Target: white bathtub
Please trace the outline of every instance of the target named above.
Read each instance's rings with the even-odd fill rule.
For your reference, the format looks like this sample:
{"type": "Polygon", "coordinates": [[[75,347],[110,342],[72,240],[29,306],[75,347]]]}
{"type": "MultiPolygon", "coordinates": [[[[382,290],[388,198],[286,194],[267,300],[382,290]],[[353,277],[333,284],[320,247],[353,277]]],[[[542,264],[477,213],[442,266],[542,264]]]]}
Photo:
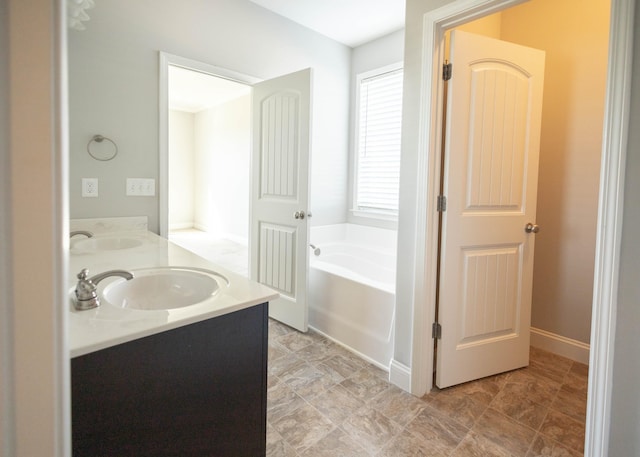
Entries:
{"type": "Polygon", "coordinates": [[[396,231],[380,229],[350,224],[311,227],[311,243],[320,249],[320,256],[315,256],[310,250],[309,295],[309,326],[383,369],[387,370],[393,353],[393,343],[395,304],[396,231]]]}

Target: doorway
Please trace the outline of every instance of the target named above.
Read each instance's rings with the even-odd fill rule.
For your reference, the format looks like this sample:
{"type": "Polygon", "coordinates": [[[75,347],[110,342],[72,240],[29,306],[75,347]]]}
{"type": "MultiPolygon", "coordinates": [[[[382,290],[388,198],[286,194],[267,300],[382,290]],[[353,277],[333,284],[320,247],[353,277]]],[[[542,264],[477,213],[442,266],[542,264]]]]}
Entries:
{"type": "MultiPolygon", "coordinates": [[[[434,178],[440,163],[437,155],[430,152],[437,150],[442,121],[438,114],[441,103],[439,78],[444,53],[441,41],[445,30],[492,12],[500,11],[521,1],[494,0],[469,2],[464,5],[453,3],[434,11],[423,10],[420,22],[424,39],[421,55],[426,63],[414,78],[421,85],[412,89],[421,95],[421,104],[410,107],[408,121],[414,124],[406,130],[421,133],[415,136],[426,140],[410,147],[417,146],[416,158],[410,155],[404,162],[418,162],[418,172],[415,176],[409,173],[410,181],[405,183],[404,195],[416,201],[417,215],[404,214],[408,222],[416,221],[415,238],[409,223],[405,225],[406,238],[419,240],[412,252],[416,253],[413,264],[415,272],[408,282],[408,292],[398,297],[398,301],[410,301],[413,312],[413,335],[408,335],[408,341],[400,340],[396,345],[397,364],[392,364],[393,376],[399,385],[407,385],[415,394],[430,389],[433,345],[430,341],[431,332],[426,330],[431,326],[434,310],[431,292],[434,288],[435,263],[429,253],[435,251],[437,236],[437,222],[430,215],[435,213],[437,190],[434,178]],[[410,354],[411,370],[403,366],[404,350],[407,346],[414,349],[410,354]],[[418,119],[425,119],[422,127],[417,123],[418,119]]],[[[616,198],[622,177],[620,166],[625,156],[624,139],[626,135],[625,115],[627,108],[624,102],[628,97],[627,79],[629,58],[628,45],[633,24],[628,18],[632,3],[625,1],[613,1],[612,22],[621,26],[612,28],[610,49],[621,51],[612,53],[608,67],[607,98],[605,105],[602,178],[600,188],[598,218],[597,249],[595,259],[593,306],[593,328],[591,342],[591,381],[597,381],[597,389],[591,389],[587,419],[586,455],[605,449],[608,417],[609,386],[612,358],[611,347],[607,343],[613,334],[614,324],[611,311],[615,309],[615,289],[617,274],[612,258],[617,258],[620,224],[620,215],[616,198]],[[606,220],[611,220],[611,224],[602,224],[606,220]]],[[[399,245],[399,255],[407,255],[407,245],[399,245]]]]}
{"type": "Polygon", "coordinates": [[[166,86],[160,90],[165,93],[167,137],[165,159],[165,173],[161,181],[169,184],[160,187],[161,199],[166,205],[161,204],[160,210],[167,212],[161,219],[161,233],[173,242],[233,272],[248,277],[248,252],[251,131],[251,77],[240,81],[214,67],[174,56],[164,55],[166,62],[165,66],[166,86]]]}
{"type": "MultiPolygon", "coordinates": [[[[544,0],[534,0],[455,28],[458,33],[467,32],[518,45],[545,50],[547,57],[547,70],[544,79],[544,100],[542,112],[542,133],[540,137],[540,185],[538,189],[538,217],[526,216],[543,228],[540,234],[526,234],[527,244],[535,242],[535,266],[533,290],[533,303],[531,324],[533,345],[586,364],[588,360],[592,281],[596,233],[597,203],[608,48],[608,4],[591,5],[572,17],[558,10],[559,6],[544,0]],[[557,12],[566,19],[556,22],[547,20],[551,12],[557,12]],[[587,55],[580,52],[586,44],[591,52],[587,55]],[[546,21],[547,27],[539,27],[542,20],[546,21]]],[[[464,220],[472,218],[474,226],[479,223],[485,207],[492,195],[497,198],[509,174],[503,170],[479,195],[481,205],[474,200],[464,212],[464,220]]],[[[501,139],[492,137],[475,146],[473,151],[486,150],[502,156],[501,139]]],[[[514,196],[512,187],[508,195],[495,202],[488,213],[494,216],[512,214],[503,203],[514,196]]],[[[453,58],[456,77],[449,84],[465,78],[465,68],[459,57],[453,58]]],[[[459,147],[464,147],[463,134],[453,134],[451,141],[457,141],[461,156],[467,156],[459,147]]],[[[484,170],[503,161],[473,161],[484,170]]],[[[528,215],[536,196],[535,192],[523,201],[528,215]]],[[[478,79],[488,67],[483,62],[472,74],[478,79]]],[[[491,312],[490,306],[484,309],[483,329],[491,312]]],[[[469,261],[478,260],[478,247],[474,244],[473,254],[469,261]]],[[[484,116],[483,128],[492,128],[493,123],[484,116]]],[[[464,124],[464,118],[450,125],[454,130],[464,124]]],[[[526,233],[516,223],[514,236],[526,233]]],[[[482,365],[485,370],[495,361],[490,357],[482,365]]],[[[456,331],[449,322],[448,338],[456,331]]],[[[444,215],[450,219],[455,212],[447,211],[444,215]]],[[[459,351],[455,351],[446,360],[452,360],[459,351]]],[[[493,122],[499,123],[504,117],[497,116],[493,122]]],[[[463,161],[451,171],[465,166],[463,161]]],[[[482,351],[477,343],[472,350],[482,351]]],[[[578,5],[572,2],[565,7],[570,8],[578,5]]],[[[463,183],[465,172],[457,182],[463,183]]],[[[528,334],[528,323],[522,331],[528,334]]],[[[470,182],[469,193],[474,188],[470,182]]],[[[450,294],[447,302],[453,302],[450,294]]],[[[479,44],[472,49],[479,50],[479,44]]],[[[534,182],[530,177],[526,182],[534,182]]]]}

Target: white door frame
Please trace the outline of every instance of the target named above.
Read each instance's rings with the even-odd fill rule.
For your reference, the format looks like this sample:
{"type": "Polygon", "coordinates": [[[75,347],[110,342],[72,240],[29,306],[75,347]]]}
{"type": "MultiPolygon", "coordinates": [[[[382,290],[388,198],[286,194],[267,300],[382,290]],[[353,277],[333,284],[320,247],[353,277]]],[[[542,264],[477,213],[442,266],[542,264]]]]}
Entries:
{"type": "Polygon", "coordinates": [[[168,239],[169,231],[169,216],[168,212],[169,188],[168,165],[169,161],[168,122],[169,105],[168,90],[168,82],[169,66],[176,66],[226,79],[251,86],[261,80],[257,78],[220,67],[160,51],[159,56],[159,180],[158,184],[159,204],[159,235],[168,239]]]}
{"type": "MultiPolygon", "coordinates": [[[[631,77],[631,54],[633,38],[634,0],[612,0],[608,71],[604,121],[595,263],[589,383],[586,426],[585,457],[606,455],[608,446],[614,341],[624,181],[624,167],[626,154],[631,77]]],[[[412,394],[421,395],[432,388],[433,350],[434,341],[431,337],[431,325],[435,318],[436,256],[438,223],[435,205],[439,184],[437,177],[440,166],[439,144],[442,121],[442,82],[440,76],[444,53],[443,38],[446,30],[524,2],[524,0],[460,0],[428,13],[423,18],[424,31],[421,54],[424,65],[421,84],[422,92],[420,97],[421,141],[418,152],[417,199],[416,240],[424,240],[414,259],[413,329],[410,378],[409,383],[412,394]]]]}

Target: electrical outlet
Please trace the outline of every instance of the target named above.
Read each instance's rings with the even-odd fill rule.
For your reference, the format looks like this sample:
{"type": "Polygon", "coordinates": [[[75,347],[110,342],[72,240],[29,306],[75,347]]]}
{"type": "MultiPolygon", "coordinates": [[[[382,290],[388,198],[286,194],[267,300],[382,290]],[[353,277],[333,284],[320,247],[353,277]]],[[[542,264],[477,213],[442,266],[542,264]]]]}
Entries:
{"type": "Polygon", "coordinates": [[[98,197],[98,178],[82,178],[82,197],[98,197]]]}
{"type": "Polygon", "coordinates": [[[141,178],[127,178],[126,183],[126,196],[155,196],[155,179],[141,178]]]}

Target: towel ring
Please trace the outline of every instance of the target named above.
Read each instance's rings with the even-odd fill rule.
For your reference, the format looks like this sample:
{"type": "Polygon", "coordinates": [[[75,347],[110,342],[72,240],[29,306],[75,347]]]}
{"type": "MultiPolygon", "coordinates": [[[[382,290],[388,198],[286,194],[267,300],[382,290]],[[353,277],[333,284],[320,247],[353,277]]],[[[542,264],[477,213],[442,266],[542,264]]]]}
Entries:
{"type": "MultiPolygon", "coordinates": [[[[118,152],[118,148],[115,142],[109,138],[98,134],[93,136],[87,145],[87,151],[91,157],[97,160],[102,161],[107,161],[111,160],[116,156],[118,152]],[[112,151],[100,153],[100,150],[96,151],[95,145],[93,151],[92,149],[93,142],[94,143],[102,144],[105,141],[111,143],[112,147],[112,151]]],[[[100,149],[105,149],[103,148],[97,148],[100,149]]]]}

